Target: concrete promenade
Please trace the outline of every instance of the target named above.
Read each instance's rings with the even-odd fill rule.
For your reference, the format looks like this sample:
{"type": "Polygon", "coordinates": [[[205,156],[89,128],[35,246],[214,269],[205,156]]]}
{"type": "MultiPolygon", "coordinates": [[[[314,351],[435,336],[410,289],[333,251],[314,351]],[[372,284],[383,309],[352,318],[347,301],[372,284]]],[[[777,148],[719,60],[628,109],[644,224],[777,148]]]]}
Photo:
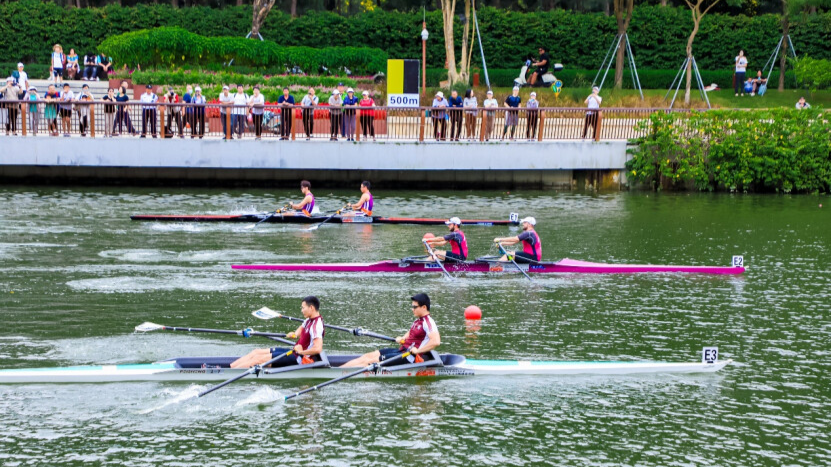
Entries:
{"type": "Polygon", "coordinates": [[[272,185],[293,184],[303,177],[331,185],[347,185],[368,177],[376,184],[421,187],[462,187],[517,186],[570,188],[575,185],[590,183],[608,188],[619,187],[626,158],[627,141],[584,141],[419,143],[415,142],[379,142],[243,140],[224,141],[220,140],[105,138],[0,137],[0,181],[26,183],[77,183],[98,184],[121,183],[178,185],[272,185]]]}

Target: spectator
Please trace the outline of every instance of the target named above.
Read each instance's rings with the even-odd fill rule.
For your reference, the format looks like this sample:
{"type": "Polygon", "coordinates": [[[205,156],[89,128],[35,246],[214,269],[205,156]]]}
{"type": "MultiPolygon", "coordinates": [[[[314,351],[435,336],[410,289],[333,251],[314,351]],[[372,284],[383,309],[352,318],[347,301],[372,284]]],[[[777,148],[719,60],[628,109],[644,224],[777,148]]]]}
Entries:
{"type": "Polygon", "coordinates": [[[342,128],[342,108],[343,102],[339,90],[334,89],[328,101],[330,109],[330,141],[337,141],[339,129],[342,128]]]}
{"type": "Polygon", "coordinates": [[[478,103],[474,93],[473,89],[468,89],[465,93],[463,103],[463,107],[466,109],[465,114],[465,122],[467,138],[472,141],[475,137],[476,131],[477,111],[478,103]]]}
{"type": "Polygon", "coordinates": [[[103,97],[103,101],[105,101],[104,108],[105,123],[104,130],[104,137],[113,137],[115,134],[115,116],[116,106],[114,103],[116,102],[115,91],[113,88],[109,88],[106,96],[103,97]]]}
{"type": "Polygon", "coordinates": [[[462,130],[463,112],[461,109],[463,106],[462,98],[458,96],[457,90],[451,90],[451,96],[448,100],[449,111],[448,111],[451,124],[450,140],[454,141],[458,141],[462,130]]]}
{"type": "Polygon", "coordinates": [[[754,88],[754,83],[752,78],[748,77],[743,84],[743,91],[742,96],[746,93],[751,94],[754,88]]]}
{"type": "Polygon", "coordinates": [[[108,80],[108,75],[112,69],[112,58],[103,54],[99,54],[96,58],[97,66],[97,74],[96,81],[102,77],[108,80]]]}
{"type": "Polygon", "coordinates": [[[596,138],[596,134],[598,118],[600,111],[599,109],[603,99],[599,95],[600,87],[594,86],[592,89],[592,93],[584,101],[587,105],[588,110],[585,117],[582,138],[586,138],[587,133],[590,126],[593,130],[593,133],[596,138]]]}
{"type": "MultiPolygon", "coordinates": [[[[341,103],[346,98],[346,94],[345,87],[343,82],[339,82],[337,88],[340,97],[341,103]]],[[[339,125],[339,129],[341,137],[346,137],[346,127],[345,120],[341,113],[341,118],[338,120],[340,121],[339,125]]]]}
{"type": "Polygon", "coordinates": [[[744,54],[744,50],[740,50],[738,55],[735,59],[735,67],[734,90],[736,96],[739,96],[740,89],[742,97],[744,94],[744,90],[742,87],[745,80],[746,70],[747,64],[748,66],[748,61],[744,54]]]}
{"type": "Polygon", "coordinates": [[[7,77],[5,86],[0,89],[3,93],[4,97],[2,98],[6,101],[5,108],[7,118],[5,126],[6,128],[6,135],[9,135],[10,130],[15,137],[17,134],[17,121],[19,110],[19,104],[13,103],[19,100],[20,89],[16,83],[13,77],[7,77]]]}
{"type": "Polygon", "coordinates": [[[229,86],[226,85],[222,87],[222,92],[219,97],[220,107],[220,118],[222,127],[223,139],[232,139],[226,127],[228,123],[228,106],[233,104],[234,101],[233,96],[230,95],[229,90],[229,86]]]}
{"type": "MultiPolygon", "coordinates": [[[[518,122],[518,110],[507,110],[505,117],[505,124],[503,130],[502,139],[504,140],[509,126],[511,132],[510,139],[514,141],[515,132],[518,122]]],[[[518,108],[521,103],[521,99],[519,96],[519,87],[514,87],[512,91],[512,95],[507,97],[504,102],[508,108],[518,108]]]]}
{"type": "Polygon", "coordinates": [[[51,77],[53,78],[56,85],[62,81],[63,70],[66,62],[66,58],[63,52],[62,48],[60,44],[56,44],[53,47],[53,52],[51,56],[51,63],[50,67],[51,77]]]}
{"type": "Polygon", "coordinates": [[[798,101],[795,106],[796,109],[806,109],[811,108],[811,105],[806,101],[804,97],[800,97],[798,101]]]}
{"type": "Polygon", "coordinates": [[[70,49],[70,52],[66,58],[66,68],[67,76],[69,80],[75,80],[77,75],[80,71],[79,58],[74,49],[70,49]]]}
{"type": "Polygon", "coordinates": [[[168,86],[168,93],[164,95],[163,102],[176,105],[167,106],[165,110],[167,113],[165,132],[172,135],[173,129],[172,124],[175,120],[177,127],[179,138],[184,138],[183,132],[184,130],[182,120],[180,103],[180,99],[178,95],[175,91],[172,86],[168,86]]]}
{"type": "Polygon", "coordinates": [[[310,140],[312,134],[314,130],[314,107],[319,104],[319,98],[315,95],[315,91],[313,87],[310,87],[306,96],[303,97],[301,104],[303,106],[302,115],[304,131],[306,135],[306,140],[310,140]]]}
{"type": "Polygon", "coordinates": [[[83,75],[82,79],[86,81],[93,80],[95,76],[97,69],[97,58],[96,54],[90,52],[84,56],[84,64],[83,75]]]}
{"type": "Polygon", "coordinates": [[[48,128],[51,136],[58,136],[59,132],[57,121],[58,111],[56,103],[59,100],[60,96],[54,85],[50,84],[44,96],[46,103],[44,111],[44,117],[48,124],[48,128]]]}
{"type": "Polygon", "coordinates": [[[537,133],[537,129],[539,117],[539,101],[536,100],[536,92],[531,92],[530,97],[526,104],[526,139],[532,142],[537,133]]]}
{"type": "Polygon", "coordinates": [[[128,134],[136,135],[137,133],[131,122],[131,120],[128,107],[123,104],[130,101],[127,91],[128,90],[126,81],[123,81],[120,86],[115,101],[121,103],[121,104],[117,106],[116,118],[116,122],[113,127],[115,131],[115,125],[118,124],[118,134],[121,135],[124,126],[126,125],[128,134]]]}
{"type": "Polygon", "coordinates": [[[69,137],[71,128],[72,103],[75,99],[75,96],[68,83],[63,83],[63,90],[60,95],[60,106],[59,111],[61,119],[61,126],[64,133],[64,137],[69,137]]]}
{"type": "Polygon", "coordinates": [[[768,80],[763,77],[761,70],[758,70],[755,78],[753,81],[753,89],[750,96],[759,95],[763,95],[766,89],[766,85],[768,80]],[[762,89],[763,84],[765,87],[765,89],[762,89]]]}
{"type": "Polygon", "coordinates": [[[206,98],[202,95],[201,88],[197,86],[194,91],[194,94],[191,100],[193,107],[193,124],[191,137],[192,139],[194,134],[200,139],[203,138],[205,130],[205,110],[206,98]]]}
{"type": "Polygon", "coordinates": [[[280,140],[288,140],[291,134],[293,121],[293,107],[295,103],[294,97],[290,95],[288,87],[283,87],[283,95],[278,98],[278,104],[282,107],[281,116],[281,136],[280,140]]]}
{"type": "MultiPolygon", "coordinates": [[[[484,114],[486,120],[485,137],[485,141],[489,141],[489,138],[492,133],[494,127],[495,115],[495,111],[491,110],[487,110],[484,114]]],[[[487,109],[493,109],[498,107],[498,101],[493,98],[493,91],[489,90],[487,92],[487,97],[483,103],[483,107],[487,109]]]]}
{"type": "Polygon", "coordinates": [[[21,90],[28,90],[30,85],[28,78],[28,74],[24,70],[24,63],[17,63],[17,71],[12,73],[12,77],[15,79],[16,83],[21,90]]]}
{"type": "Polygon", "coordinates": [[[255,131],[255,140],[261,140],[263,118],[265,101],[264,97],[260,92],[260,86],[254,86],[253,94],[248,101],[248,105],[251,109],[252,119],[255,131]]]}
{"type": "Polygon", "coordinates": [[[365,139],[367,138],[368,132],[372,137],[373,141],[376,141],[374,122],[375,111],[373,109],[375,104],[368,91],[362,91],[362,98],[359,102],[359,106],[361,107],[361,122],[362,132],[365,139]]]}
{"type": "Polygon", "coordinates": [[[28,92],[26,99],[31,102],[28,107],[29,121],[29,125],[33,135],[37,135],[40,119],[40,115],[38,107],[38,103],[39,98],[37,94],[37,88],[34,86],[30,86],[28,92]]]}
{"type": "Polygon", "coordinates": [[[76,105],[79,116],[79,127],[82,138],[86,136],[86,132],[89,126],[90,105],[85,104],[87,103],[91,104],[94,99],[89,90],[89,87],[87,83],[83,84],[81,92],[76,99],[76,101],[82,104],[76,105]]]}
{"type": "Polygon", "coordinates": [[[186,93],[183,95],[182,100],[185,104],[189,104],[185,107],[184,116],[184,125],[187,129],[189,127],[191,131],[191,138],[193,138],[193,108],[189,105],[192,101],[193,91],[192,85],[186,85],[186,93]]]}
{"type": "Polygon", "coordinates": [[[245,125],[246,121],[248,97],[242,85],[238,85],[237,90],[234,94],[234,107],[232,110],[232,133],[235,129],[240,140],[245,132],[245,125]]]}
{"type": "Polygon", "coordinates": [[[157,138],[156,127],[156,123],[157,113],[155,104],[158,102],[158,97],[152,90],[152,85],[146,85],[146,89],[144,94],[142,94],[140,100],[145,105],[142,105],[142,127],[141,138],[146,138],[148,124],[151,128],[151,133],[153,138],[157,138]]]}
{"type": "Polygon", "coordinates": [[[344,109],[344,118],[345,122],[344,125],[346,133],[347,141],[354,141],[356,129],[356,116],[354,108],[358,106],[359,100],[354,94],[354,90],[351,88],[347,88],[347,95],[343,100],[343,107],[352,107],[344,109]]]}
{"type": "Polygon", "coordinates": [[[528,84],[533,87],[538,79],[541,79],[543,75],[547,73],[549,68],[550,62],[550,57],[547,53],[544,47],[539,47],[538,50],[539,55],[539,59],[537,62],[533,62],[532,65],[538,68],[531,74],[528,84]]]}
{"type": "Polygon", "coordinates": [[[432,103],[433,109],[431,113],[434,131],[434,137],[437,141],[442,140],[446,140],[446,113],[444,109],[446,109],[448,105],[448,101],[444,97],[442,92],[438,90],[432,103]]]}

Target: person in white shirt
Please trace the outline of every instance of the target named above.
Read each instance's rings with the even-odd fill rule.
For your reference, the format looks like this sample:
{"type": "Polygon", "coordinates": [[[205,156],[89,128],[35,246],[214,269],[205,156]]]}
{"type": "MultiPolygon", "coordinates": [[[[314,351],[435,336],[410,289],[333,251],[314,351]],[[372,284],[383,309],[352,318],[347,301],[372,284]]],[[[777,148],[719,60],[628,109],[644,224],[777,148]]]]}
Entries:
{"type": "Polygon", "coordinates": [[[315,94],[315,88],[310,87],[306,96],[304,96],[301,102],[301,106],[303,107],[302,114],[303,125],[306,136],[306,140],[310,140],[311,135],[314,129],[314,111],[313,107],[318,105],[319,99],[315,94]]]}
{"type": "Polygon", "coordinates": [[[330,121],[330,141],[337,141],[338,132],[342,126],[342,109],[343,103],[339,89],[334,89],[328,101],[329,105],[330,121]]]}
{"type": "Polygon", "coordinates": [[[233,104],[234,100],[233,96],[231,96],[229,90],[229,86],[225,85],[222,88],[222,92],[219,97],[220,107],[220,118],[222,127],[223,139],[229,139],[229,133],[227,129],[227,118],[228,114],[229,106],[233,104]]]}
{"type": "Polygon", "coordinates": [[[471,140],[475,138],[476,128],[477,112],[478,102],[476,97],[475,97],[473,89],[468,89],[465,93],[463,101],[463,107],[465,110],[465,125],[468,139],[471,140]]]}
{"type": "MultiPolygon", "coordinates": [[[[0,105],[0,111],[7,117],[5,125],[6,131],[6,135],[9,135],[10,130],[16,137],[17,133],[17,121],[20,107],[18,103],[9,102],[3,105],[0,105]]],[[[4,87],[0,87],[0,90],[3,94],[3,100],[8,101],[18,101],[21,90],[18,86],[13,77],[7,77],[4,87]]]]}
{"type": "Polygon", "coordinates": [[[145,93],[141,95],[140,100],[144,105],[142,105],[142,129],[141,138],[146,138],[147,128],[148,124],[150,125],[152,137],[157,139],[156,126],[156,122],[157,114],[155,105],[158,101],[158,97],[153,91],[151,85],[147,85],[145,93]]]}
{"type": "Polygon", "coordinates": [[[64,66],[66,59],[60,44],[55,44],[53,48],[53,52],[51,56],[51,60],[50,71],[56,85],[60,82],[62,82],[62,77],[64,66]]]}
{"type": "Polygon", "coordinates": [[[431,112],[433,124],[433,130],[435,141],[446,140],[446,129],[447,125],[445,109],[448,107],[448,101],[443,97],[443,92],[438,91],[432,103],[433,110],[431,112]]]}
{"type": "Polygon", "coordinates": [[[537,134],[537,129],[539,118],[539,102],[536,98],[536,92],[531,92],[529,100],[526,103],[526,118],[527,122],[526,129],[526,139],[532,142],[537,134]]]}
{"type": "Polygon", "coordinates": [[[204,136],[205,128],[205,109],[206,99],[202,94],[201,87],[197,86],[194,91],[194,94],[191,98],[191,103],[193,106],[193,117],[191,138],[197,135],[200,140],[204,136]]]}
{"type": "Polygon", "coordinates": [[[95,100],[89,90],[89,86],[85,83],[83,84],[81,93],[77,96],[76,101],[83,104],[76,105],[79,116],[79,127],[82,138],[86,136],[86,132],[89,127],[90,104],[95,100]]]}
{"type": "MultiPolygon", "coordinates": [[[[484,116],[486,119],[485,137],[485,141],[489,141],[489,138],[494,128],[495,114],[494,110],[490,110],[485,112],[484,116]]],[[[487,97],[483,103],[483,107],[487,109],[493,109],[498,108],[499,104],[497,100],[493,96],[493,91],[489,90],[487,92],[487,97]]]]}
{"type": "Polygon", "coordinates": [[[62,128],[64,132],[64,137],[69,137],[71,127],[72,103],[75,99],[75,96],[68,83],[64,83],[63,90],[60,95],[60,109],[59,109],[61,120],[62,128]]]}
{"type": "Polygon", "coordinates": [[[263,95],[260,92],[260,88],[258,85],[254,87],[253,94],[248,100],[248,105],[252,115],[252,120],[255,131],[255,139],[257,140],[261,139],[263,117],[265,100],[263,95]]]}
{"type": "Polygon", "coordinates": [[[744,54],[744,50],[740,50],[738,55],[735,59],[735,70],[734,91],[736,96],[739,96],[739,92],[741,91],[741,95],[744,96],[744,90],[743,88],[746,77],[746,70],[748,63],[748,61],[744,54]]]}
{"type": "Polygon", "coordinates": [[[24,70],[24,63],[17,63],[17,71],[13,75],[16,79],[18,86],[22,89],[27,90],[30,85],[28,78],[28,74],[24,70]]]}
{"type": "Polygon", "coordinates": [[[600,106],[602,102],[602,99],[599,95],[600,90],[598,86],[594,86],[590,95],[584,101],[587,105],[588,112],[587,112],[585,117],[582,138],[586,138],[589,127],[596,131],[596,126],[600,110],[600,106]]]}
{"type": "Polygon", "coordinates": [[[811,105],[806,101],[804,97],[800,97],[798,101],[795,106],[796,109],[804,109],[811,108],[811,105]]]}
{"type": "Polygon", "coordinates": [[[247,112],[248,97],[245,93],[242,85],[238,85],[236,91],[233,95],[233,102],[234,106],[232,110],[232,132],[236,130],[239,139],[241,139],[245,129],[245,123],[247,112]]]}

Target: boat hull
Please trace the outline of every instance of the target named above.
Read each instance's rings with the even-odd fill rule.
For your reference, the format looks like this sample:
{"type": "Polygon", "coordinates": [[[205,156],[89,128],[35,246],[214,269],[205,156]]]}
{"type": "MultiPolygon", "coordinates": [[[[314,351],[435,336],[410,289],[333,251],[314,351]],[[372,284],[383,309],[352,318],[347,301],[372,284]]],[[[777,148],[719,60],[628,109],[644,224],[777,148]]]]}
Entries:
{"type": "MultiPolygon", "coordinates": [[[[264,219],[269,214],[246,214],[242,215],[132,215],[130,220],[143,221],[172,222],[192,222],[255,223],[264,219]]],[[[365,216],[336,216],[326,222],[330,224],[402,224],[425,225],[444,225],[446,218],[417,218],[395,217],[365,216]]],[[[325,221],[329,216],[275,215],[263,223],[315,224],[325,221]]],[[[463,225],[489,226],[516,225],[518,223],[508,220],[463,219],[463,225]]]]}
{"type": "MultiPolygon", "coordinates": [[[[418,368],[407,368],[398,370],[394,367],[382,368],[377,371],[364,373],[357,378],[506,376],[528,375],[535,376],[600,375],[623,375],[709,373],[719,371],[733,360],[710,363],[632,362],[513,361],[503,360],[474,360],[452,355],[442,355],[443,360],[452,359],[453,364],[418,368]]],[[[147,364],[137,364],[0,370],[0,384],[31,383],[95,383],[148,381],[213,382],[222,381],[243,373],[245,369],[230,369],[227,364],[238,357],[191,357],[147,364]],[[198,364],[204,361],[204,367],[198,364]]],[[[268,374],[263,373],[251,379],[266,380],[311,379],[332,379],[352,372],[356,368],[322,367],[296,371],[268,374]]],[[[339,356],[339,361],[344,362],[356,355],[339,356]]]]}
{"type": "MultiPolygon", "coordinates": [[[[589,273],[593,274],[636,273],[688,273],[711,274],[741,274],[746,270],[742,267],[654,265],[635,265],[596,263],[567,259],[556,262],[543,262],[535,264],[518,264],[519,268],[528,273],[544,274],[563,273],[589,273]]],[[[290,264],[270,264],[232,265],[232,269],[243,270],[257,270],[303,272],[337,272],[348,273],[352,272],[387,273],[442,273],[441,267],[434,262],[411,262],[400,260],[389,260],[373,263],[290,264]]],[[[461,263],[444,263],[446,270],[453,273],[516,273],[520,270],[512,263],[473,261],[468,261],[461,263]]]]}

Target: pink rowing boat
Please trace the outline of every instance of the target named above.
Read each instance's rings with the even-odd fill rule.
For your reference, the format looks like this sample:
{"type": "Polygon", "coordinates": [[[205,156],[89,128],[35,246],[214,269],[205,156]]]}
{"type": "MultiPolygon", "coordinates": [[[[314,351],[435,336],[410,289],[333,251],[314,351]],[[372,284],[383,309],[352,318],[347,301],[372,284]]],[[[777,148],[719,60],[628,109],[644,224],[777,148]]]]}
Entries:
{"type": "MultiPolygon", "coordinates": [[[[538,262],[530,264],[518,264],[519,268],[528,273],[590,273],[599,274],[622,273],[689,273],[712,274],[742,274],[745,270],[741,261],[735,266],[693,266],[612,264],[588,262],[565,258],[556,262],[538,262]]],[[[327,272],[412,273],[441,272],[439,265],[423,256],[392,260],[388,260],[371,263],[346,263],[276,264],[268,264],[232,265],[232,269],[305,272],[327,272]]],[[[448,272],[469,273],[489,273],[520,272],[513,263],[497,261],[497,257],[483,257],[474,261],[454,262],[443,263],[448,272]]]]}

